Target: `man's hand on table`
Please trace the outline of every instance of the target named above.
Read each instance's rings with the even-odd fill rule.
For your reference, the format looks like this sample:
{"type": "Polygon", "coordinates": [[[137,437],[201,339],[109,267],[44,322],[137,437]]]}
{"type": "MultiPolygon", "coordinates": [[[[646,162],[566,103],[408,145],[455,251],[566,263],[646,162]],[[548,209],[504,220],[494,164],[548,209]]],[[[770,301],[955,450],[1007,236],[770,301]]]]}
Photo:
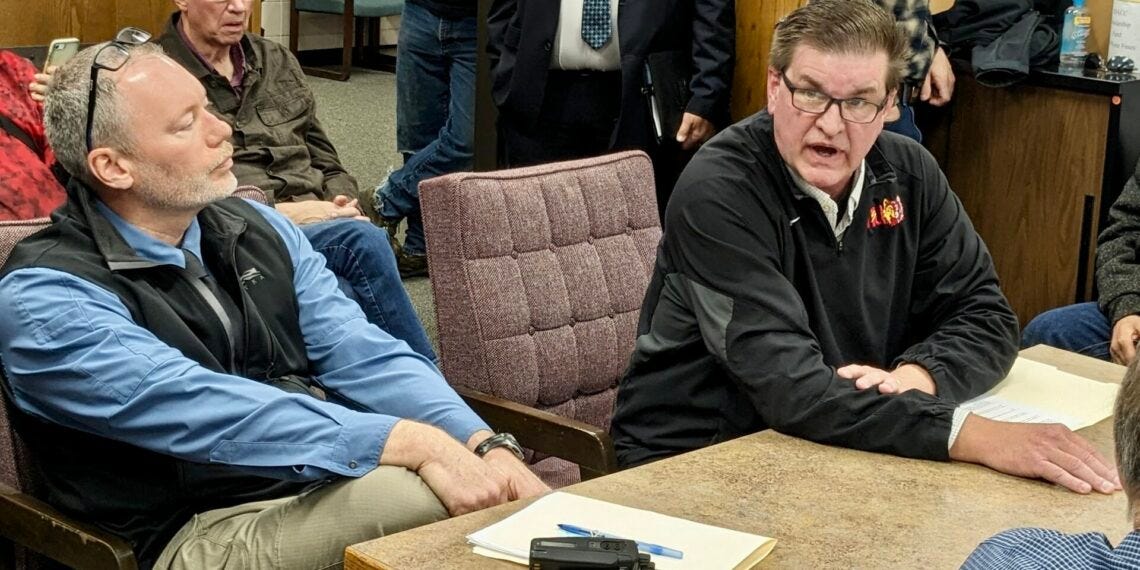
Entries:
{"type": "Polygon", "coordinates": [[[890,372],[875,367],[855,364],[841,367],[837,370],[837,374],[842,378],[853,381],[856,388],[861,390],[877,386],[880,393],[885,394],[898,394],[909,390],[916,389],[935,396],[937,391],[933,379],[925,369],[913,364],[905,364],[890,372]]]}
{"type": "Polygon", "coordinates": [[[980,464],[1001,472],[1028,478],[1041,478],[1082,494],[1086,494],[1094,490],[1107,495],[1121,489],[1116,467],[1104,458],[1087,440],[1060,424],[1031,424],[996,422],[971,413],[964,422],[950,453],[952,459],[980,464]]]}
{"type": "MultiPolygon", "coordinates": [[[[493,448],[484,455],[483,460],[507,478],[509,501],[540,495],[552,490],[544,483],[521,461],[510,451],[504,448],[493,448]]],[[[493,434],[488,431],[479,431],[469,439],[467,447],[472,450],[493,434]]]]}

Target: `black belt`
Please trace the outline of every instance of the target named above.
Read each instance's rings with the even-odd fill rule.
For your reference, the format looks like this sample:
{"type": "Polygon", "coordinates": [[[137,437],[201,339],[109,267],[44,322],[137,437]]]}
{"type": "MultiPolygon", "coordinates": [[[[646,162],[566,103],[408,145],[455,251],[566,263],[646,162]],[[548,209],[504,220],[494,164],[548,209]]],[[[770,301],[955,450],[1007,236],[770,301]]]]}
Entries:
{"type": "Polygon", "coordinates": [[[900,86],[898,94],[899,100],[902,104],[908,105],[914,101],[921,92],[918,85],[913,84],[909,82],[902,82],[900,86]]]}

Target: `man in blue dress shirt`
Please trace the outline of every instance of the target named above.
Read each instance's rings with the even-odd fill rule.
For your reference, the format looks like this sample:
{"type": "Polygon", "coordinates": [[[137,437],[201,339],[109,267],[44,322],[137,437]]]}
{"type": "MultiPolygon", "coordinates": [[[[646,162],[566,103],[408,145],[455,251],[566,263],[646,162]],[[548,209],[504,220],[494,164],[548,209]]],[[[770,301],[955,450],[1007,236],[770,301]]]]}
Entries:
{"type": "Polygon", "coordinates": [[[1114,548],[1102,532],[1066,534],[1053,530],[1037,528],[1017,528],[1000,533],[983,542],[966,561],[962,568],[969,570],[1037,569],[1140,570],[1140,511],[1137,507],[1138,492],[1140,492],[1140,366],[1134,360],[1126,374],[1116,401],[1113,419],[1116,457],[1122,486],[1129,500],[1129,514],[1133,530],[1114,548]]]}
{"type": "Polygon", "coordinates": [[[58,71],[44,111],[48,135],[62,165],[76,176],[51,227],[19,244],[0,273],[0,346],[14,425],[43,468],[46,498],[50,503],[128,540],[143,568],[321,568],[338,566],[349,544],[548,490],[522,463],[513,437],[493,434],[444,381],[432,362],[375,326],[338,289],[337,282],[297,226],[271,208],[233,197],[231,127],[211,114],[206,93],[194,77],[154,46],[112,42],[87,49],[58,71]]]}

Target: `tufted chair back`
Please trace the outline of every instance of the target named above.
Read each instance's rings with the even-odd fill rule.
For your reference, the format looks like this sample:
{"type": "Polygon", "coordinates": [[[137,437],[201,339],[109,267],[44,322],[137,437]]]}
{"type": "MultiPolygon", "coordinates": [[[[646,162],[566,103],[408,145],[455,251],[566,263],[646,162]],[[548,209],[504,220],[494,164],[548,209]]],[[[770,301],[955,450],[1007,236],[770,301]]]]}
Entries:
{"type": "MultiPolygon", "coordinates": [[[[462,386],[608,430],[618,381],[624,372],[633,349],[640,308],[649,281],[661,232],[657,213],[652,166],[644,152],[627,152],[595,158],[494,172],[454,174],[422,182],[420,190],[432,287],[435,295],[442,372],[453,385],[462,386]]],[[[580,479],[577,467],[555,457],[532,454],[532,469],[551,486],[567,485],[580,479]]]]}

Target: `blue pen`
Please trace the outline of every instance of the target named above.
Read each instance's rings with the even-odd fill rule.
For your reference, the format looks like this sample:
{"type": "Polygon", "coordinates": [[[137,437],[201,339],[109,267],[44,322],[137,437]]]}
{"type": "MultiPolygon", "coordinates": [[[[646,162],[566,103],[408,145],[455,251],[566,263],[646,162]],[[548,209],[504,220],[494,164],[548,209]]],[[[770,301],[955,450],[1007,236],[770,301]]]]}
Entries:
{"type": "MultiPolygon", "coordinates": [[[[657,555],[677,559],[683,559],[683,552],[678,550],[655,544],[638,541],[635,540],[638,550],[653,555],[657,555]]],[[[622,537],[618,536],[580,527],[572,524],[560,523],[556,526],[563,531],[575,536],[594,537],[616,539],[625,539],[622,537]]]]}

